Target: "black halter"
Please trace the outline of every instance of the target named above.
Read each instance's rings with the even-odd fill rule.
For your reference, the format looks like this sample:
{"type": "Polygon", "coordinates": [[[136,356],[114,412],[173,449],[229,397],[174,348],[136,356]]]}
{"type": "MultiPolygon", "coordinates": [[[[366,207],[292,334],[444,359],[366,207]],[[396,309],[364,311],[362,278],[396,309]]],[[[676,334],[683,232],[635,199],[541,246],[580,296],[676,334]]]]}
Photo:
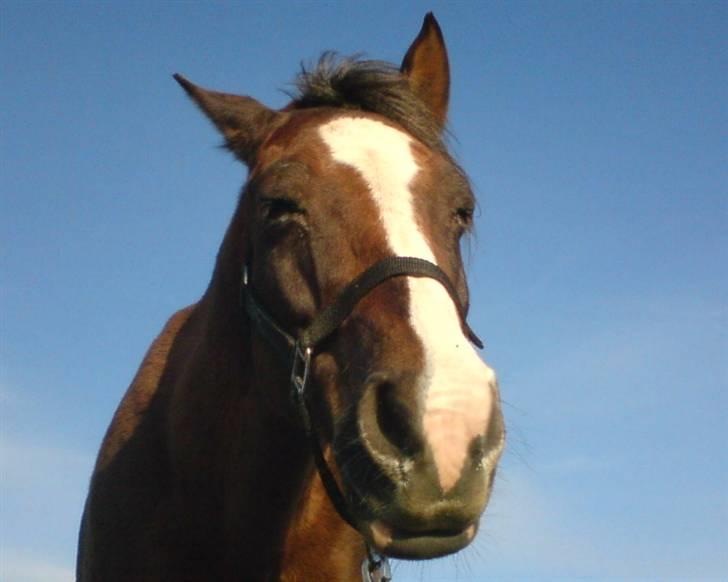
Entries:
{"type": "MultiPolygon", "coordinates": [[[[400,276],[428,277],[441,283],[455,303],[464,333],[477,348],[482,348],[483,344],[466,322],[466,307],[461,303],[454,286],[448,277],[437,265],[420,258],[394,256],[383,259],[364,271],[343,289],[335,301],[318,313],[307,327],[301,331],[297,338],[283,329],[256,299],[249,284],[248,267],[244,271],[241,289],[241,300],[257,331],[265,338],[284,361],[291,364],[291,381],[294,397],[302,423],[310,443],[317,468],[328,495],[341,517],[352,527],[358,531],[347,502],[327,464],[313,426],[307,400],[306,386],[313,354],[318,345],[335,331],[351,313],[360,300],[381,283],[393,277],[400,276]]],[[[375,562],[370,555],[370,562],[375,562]]]]}

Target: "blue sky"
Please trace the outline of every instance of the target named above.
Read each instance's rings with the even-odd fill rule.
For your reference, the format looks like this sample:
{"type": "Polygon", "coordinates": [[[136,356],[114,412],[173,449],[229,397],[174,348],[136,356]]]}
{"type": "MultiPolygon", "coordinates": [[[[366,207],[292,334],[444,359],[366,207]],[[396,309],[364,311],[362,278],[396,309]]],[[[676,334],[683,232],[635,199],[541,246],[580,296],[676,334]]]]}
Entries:
{"type": "Polygon", "coordinates": [[[499,372],[510,438],[492,502],[474,546],[455,557],[421,564],[395,564],[397,582],[424,580],[728,579],[728,370],[726,366],[728,202],[726,197],[728,8],[722,2],[525,2],[115,3],[5,2],[0,10],[0,237],[0,579],[9,582],[72,581],[77,527],[95,453],[112,414],[152,338],[173,311],[202,294],[246,171],[217,147],[219,138],[170,78],[176,71],[207,87],[252,95],[273,107],[285,104],[284,90],[302,61],[312,62],[325,48],[399,62],[427,10],[435,10],[449,47],[453,77],[451,120],[454,153],[469,173],[480,202],[477,237],[470,243],[468,261],[473,297],[472,325],[486,341],[485,357],[499,372]]]}

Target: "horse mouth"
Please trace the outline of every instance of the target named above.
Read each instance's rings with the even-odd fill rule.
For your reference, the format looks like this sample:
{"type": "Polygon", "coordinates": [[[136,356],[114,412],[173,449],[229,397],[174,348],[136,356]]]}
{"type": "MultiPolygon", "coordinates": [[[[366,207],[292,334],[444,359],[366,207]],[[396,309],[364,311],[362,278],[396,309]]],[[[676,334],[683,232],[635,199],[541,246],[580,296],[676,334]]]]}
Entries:
{"type": "Polygon", "coordinates": [[[462,529],[438,529],[419,531],[413,531],[392,527],[380,520],[375,520],[369,524],[369,537],[373,546],[381,553],[394,558],[416,560],[436,558],[455,553],[467,546],[474,538],[477,532],[477,523],[471,523],[462,529]]]}

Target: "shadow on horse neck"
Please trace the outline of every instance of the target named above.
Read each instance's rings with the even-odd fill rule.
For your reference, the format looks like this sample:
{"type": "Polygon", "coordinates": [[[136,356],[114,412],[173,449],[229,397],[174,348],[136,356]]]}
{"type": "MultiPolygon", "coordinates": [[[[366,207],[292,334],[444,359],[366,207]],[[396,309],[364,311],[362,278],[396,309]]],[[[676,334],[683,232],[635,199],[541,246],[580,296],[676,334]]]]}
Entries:
{"type": "Polygon", "coordinates": [[[495,375],[472,347],[481,344],[466,322],[469,296],[458,245],[471,226],[474,200],[464,173],[450,157],[442,141],[449,95],[449,66],[440,28],[430,13],[399,68],[375,62],[338,59],[326,54],[316,68],[299,76],[298,93],[284,110],[273,111],[251,98],[205,90],[176,75],[176,79],[224,136],[228,148],[249,167],[249,177],[220,249],[210,285],[198,303],[176,313],[155,340],[115,414],[99,452],[81,525],[77,572],[79,581],[336,580],[387,579],[381,556],[423,560],[457,552],[473,540],[486,505],[505,438],[495,375]]]}

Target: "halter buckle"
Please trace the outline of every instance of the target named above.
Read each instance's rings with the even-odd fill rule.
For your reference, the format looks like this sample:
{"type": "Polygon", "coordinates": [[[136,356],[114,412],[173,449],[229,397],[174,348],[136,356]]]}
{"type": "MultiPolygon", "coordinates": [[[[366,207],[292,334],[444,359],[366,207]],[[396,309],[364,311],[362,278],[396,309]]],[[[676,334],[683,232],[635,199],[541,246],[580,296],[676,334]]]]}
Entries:
{"type": "Polygon", "coordinates": [[[367,555],[363,561],[361,566],[362,582],[392,582],[391,568],[387,557],[382,555],[368,547],[367,550],[367,555]]]}
{"type": "Polygon", "coordinates": [[[303,348],[298,340],[294,346],[293,361],[291,375],[291,383],[295,390],[296,397],[303,403],[305,389],[309,374],[312,352],[312,348],[309,347],[303,348]]]}

